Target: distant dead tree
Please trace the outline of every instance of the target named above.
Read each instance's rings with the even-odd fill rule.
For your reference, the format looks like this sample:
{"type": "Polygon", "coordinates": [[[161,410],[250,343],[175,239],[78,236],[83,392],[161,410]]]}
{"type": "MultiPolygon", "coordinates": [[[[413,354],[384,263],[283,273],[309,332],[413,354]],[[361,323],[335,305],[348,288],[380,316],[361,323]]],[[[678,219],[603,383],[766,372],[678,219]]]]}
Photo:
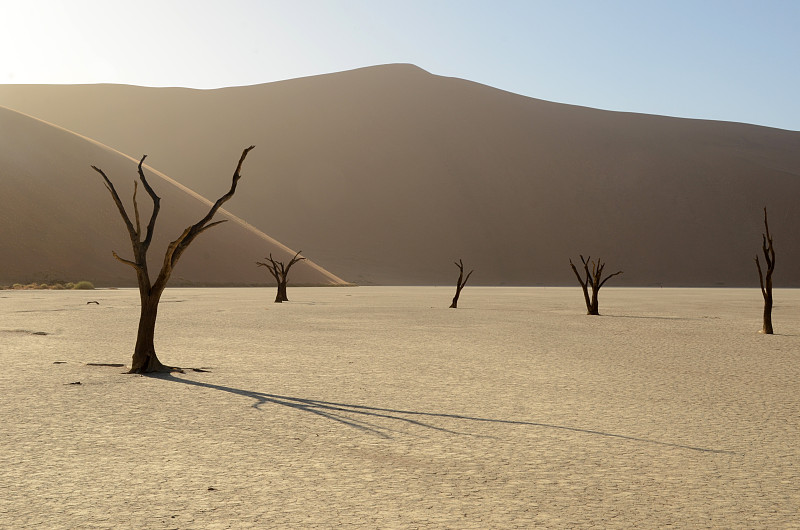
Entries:
{"type": "Polygon", "coordinates": [[[599,315],[598,302],[598,293],[601,287],[612,277],[623,273],[623,271],[618,271],[602,279],[602,276],[605,265],[600,259],[591,262],[592,267],[589,271],[589,264],[590,256],[585,259],[582,255],[580,256],[586,277],[581,276],[576,267],[570,258],[570,265],[578,280],[582,288],[585,300],[588,315],[599,315]],[[591,286],[592,293],[590,298],[588,290],[591,286]]]}
{"type": "Polygon", "coordinates": [[[277,293],[274,303],[281,303],[284,301],[288,301],[287,292],[288,273],[292,266],[297,262],[307,259],[304,257],[299,257],[302,251],[298,251],[295,255],[285,266],[283,262],[275,260],[270,253],[269,257],[265,258],[269,263],[260,262],[256,262],[257,266],[261,266],[266,267],[275,279],[277,283],[277,293]]]}
{"type": "Polygon", "coordinates": [[[766,265],[766,276],[763,273],[759,258],[757,253],[755,259],[759,275],[761,291],[764,299],[763,324],[763,328],[760,332],[764,334],[773,334],[773,330],[771,314],[773,306],[772,283],[772,276],[775,264],[775,254],[773,246],[773,241],[769,231],[766,206],[764,209],[764,216],[765,232],[762,236],[762,250],[766,265]]]}
{"type": "Polygon", "coordinates": [[[454,264],[458,267],[460,272],[457,282],[457,286],[455,295],[452,300],[450,308],[457,308],[457,304],[461,291],[466,284],[469,278],[474,271],[475,270],[471,270],[467,275],[465,279],[464,274],[464,268],[463,263],[461,259],[454,264]]]}
{"type": "Polygon", "coordinates": [[[185,229],[179,237],[168,245],[160,272],[154,282],[151,282],[148,270],[147,253],[152,240],[156,222],[160,209],[160,199],[148,182],[142,169],[142,165],[147,155],[143,156],[138,165],[139,179],[153,202],[153,207],[143,240],[137,199],[138,181],[134,180],[133,206],[134,210],[134,222],[129,216],[112,182],[101,169],[94,165],[90,166],[102,176],[125,224],[130,237],[133,253],[133,260],[122,259],[116,252],[111,252],[117,260],[132,267],[136,272],[141,302],[141,310],[136,343],[129,373],[143,373],[172,371],[180,369],[163,365],[157,357],[154,346],[154,334],[159,301],[173,270],[182,254],[195,239],[199,235],[208,229],[224,222],[224,220],[209,223],[222,205],[234,195],[238,182],[241,177],[241,167],[247,155],[255,146],[250,146],[243,151],[232,178],[232,183],[229,191],[217,200],[201,220],[185,229]]]}

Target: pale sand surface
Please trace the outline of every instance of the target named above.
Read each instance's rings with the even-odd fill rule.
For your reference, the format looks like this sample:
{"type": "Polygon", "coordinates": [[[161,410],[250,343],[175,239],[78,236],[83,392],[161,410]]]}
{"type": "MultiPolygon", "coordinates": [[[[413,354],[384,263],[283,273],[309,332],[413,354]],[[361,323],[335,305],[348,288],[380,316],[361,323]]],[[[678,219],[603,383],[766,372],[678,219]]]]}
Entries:
{"type": "Polygon", "coordinates": [[[129,363],[138,315],[138,293],[133,290],[81,292],[0,292],[0,528],[403,528],[656,527],[799,528],[800,438],[800,291],[776,291],[775,336],[759,336],[761,301],[759,290],[603,289],[600,299],[601,317],[585,316],[578,288],[465,288],[457,310],[448,309],[453,288],[289,288],[290,303],[273,305],[274,289],[171,289],[164,293],[156,344],[165,363],[212,369],[166,377],[125,376],[120,368],[86,367],[85,362],[129,363]]]}

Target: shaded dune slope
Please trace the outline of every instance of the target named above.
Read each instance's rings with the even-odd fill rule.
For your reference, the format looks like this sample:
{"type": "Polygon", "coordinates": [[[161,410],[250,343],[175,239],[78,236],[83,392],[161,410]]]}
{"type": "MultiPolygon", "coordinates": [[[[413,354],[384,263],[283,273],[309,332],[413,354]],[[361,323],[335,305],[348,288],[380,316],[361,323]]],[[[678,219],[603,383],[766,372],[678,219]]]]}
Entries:
{"type": "Polygon", "coordinates": [[[800,277],[787,264],[800,262],[800,211],[794,204],[800,193],[800,133],[749,125],[604,111],[536,100],[460,79],[435,76],[411,65],[389,65],[261,85],[210,90],[103,85],[65,86],[0,86],[0,102],[85,134],[128,153],[148,152],[163,172],[208,197],[218,192],[220,176],[230,174],[228,158],[209,160],[194,155],[200,152],[236,153],[244,144],[257,143],[261,152],[248,163],[248,188],[228,209],[292,247],[301,248],[349,282],[391,284],[453,284],[457,273],[452,260],[460,258],[475,271],[471,284],[558,285],[575,283],[567,261],[581,253],[605,258],[610,270],[625,269],[614,285],[740,286],[758,284],[753,258],[760,248],[764,206],[768,206],[778,255],[776,286],[800,286],[800,277]]]}
{"type": "MultiPolygon", "coordinates": [[[[110,253],[114,250],[124,257],[130,257],[131,250],[127,232],[114,204],[99,175],[89,167],[92,163],[103,169],[113,181],[129,212],[133,216],[132,196],[137,161],[83,137],[12,110],[0,107],[0,284],[89,280],[100,286],[135,286],[135,274],[130,268],[116,261],[110,253]]],[[[270,252],[286,260],[290,249],[221,211],[216,218],[231,220],[201,235],[186,252],[173,273],[171,285],[262,285],[274,282],[253,262],[270,252]]],[[[147,179],[163,200],[149,257],[152,277],[157,275],[167,244],[208,211],[208,202],[189,193],[163,175],[146,166],[147,179]]],[[[338,278],[313,264],[297,264],[292,278],[296,283],[322,285],[340,283],[338,278]]],[[[241,149],[226,153],[228,170],[215,180],[214,199],[226,192],[241,149]]],[[[138,197],[143,226],[147,224],[153,206],[149,198],[141,188],[138,197]]],[[[250,169],[245,165],[237,194],[247,191],[250,169]]]]}

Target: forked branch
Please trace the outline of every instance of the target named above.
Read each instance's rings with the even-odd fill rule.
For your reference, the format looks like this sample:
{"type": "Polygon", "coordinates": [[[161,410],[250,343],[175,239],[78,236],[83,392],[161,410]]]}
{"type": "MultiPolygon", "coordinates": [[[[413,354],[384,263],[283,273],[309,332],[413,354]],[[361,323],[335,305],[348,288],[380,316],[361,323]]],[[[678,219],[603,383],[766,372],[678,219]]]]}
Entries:
{"type": "Polygon", "coordinates": [[[105,185],[112,197],[125,224],[132,242],[134,241],[138,242],[138,233],[130,219],[115,187],[103,170],[93,165],[91,167],[102,176],[105,185]]]}
{"type": "Polygon", "coordinates": [[[187,228],[184,231],[177,239],[170,243],[167,250],[159,277],[155,283],[163,282],[165,283],[182,254],[198,235],[206,230],[227,221],[223,220],[208,224],[223,204],[229,200],[235,193],[238,182],[241,177],[241,168],[247,155],[256,146],[250,146],[243,150],[235,171],[233,175],[230,189],[213,204],[209,211],[201,220],[187,228]]]}
{"type": "Polygon", "coordinates": [[[269,263],[261,262],[256,262],[257,266],[261,266],[267,268],[278,284],[280,283],[279,265],[277,264],[280,263],[275,261],[271,254],[265,259],[269,261],[269,263]]]}
{"type": "MultiPolygon", "coordinates": [[[[142,168],[143,163],[147,156],[148,155],[144,155],[139,162],[137,170],[143,186],[153,202],[153,207],[150,219],[148,223],[146,236],[142,246],[147,249],[151,243],[155,227],[157,217],[160,211],[160,197],[155,192],[147,180],[142,168]]],[[[137,232],[138,230],[138,211],[137,213],[137,232]]]]}

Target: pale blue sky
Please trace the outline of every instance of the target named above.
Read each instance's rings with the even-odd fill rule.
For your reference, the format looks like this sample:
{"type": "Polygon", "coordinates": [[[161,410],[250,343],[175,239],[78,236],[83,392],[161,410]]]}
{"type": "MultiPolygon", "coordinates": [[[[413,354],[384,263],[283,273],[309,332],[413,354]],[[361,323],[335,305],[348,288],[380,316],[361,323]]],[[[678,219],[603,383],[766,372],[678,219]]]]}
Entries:
{"type": "Polygon", "coordinates": [[[109,83],[206,88],[260,83],[395,62],[413,63],[435,74],[464,78],[536,98],[606,109],[743,122],[800,131],[800,0],[581,0],[260,0],[190,1],[0,0],[3,30],[0,34],[0,83],[109,83]]]}

